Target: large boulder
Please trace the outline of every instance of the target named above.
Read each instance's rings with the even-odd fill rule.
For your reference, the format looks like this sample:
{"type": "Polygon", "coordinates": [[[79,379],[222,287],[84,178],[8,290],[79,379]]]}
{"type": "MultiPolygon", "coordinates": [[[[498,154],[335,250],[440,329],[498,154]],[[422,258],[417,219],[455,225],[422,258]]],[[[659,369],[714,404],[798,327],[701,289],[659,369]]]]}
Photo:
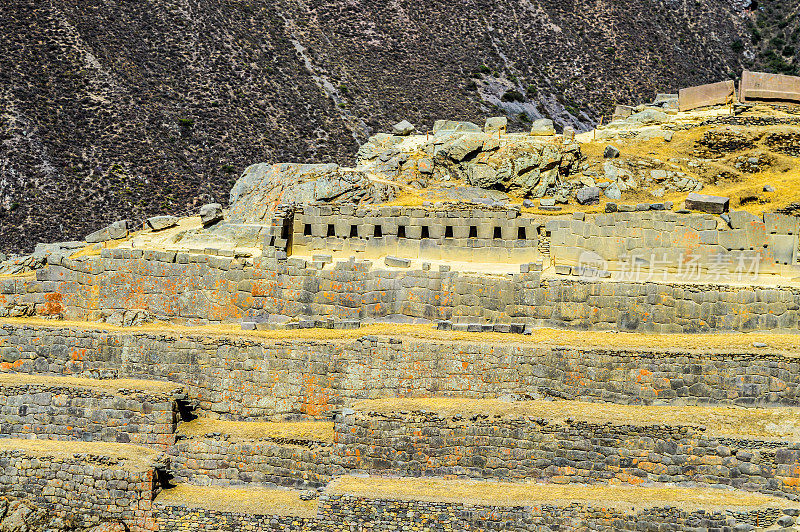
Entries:
{"type": "Polygon", "coordinates": [[[129,225],[128,220],[121,220],[116,222],[115,222],[104,228],[90,234],[85,237],[86,242],[91,243],[98,243],[113,240],[122,239],[128,237],[129,225]]]}
{"type": "Polygon", "coordinates": [[[270,164],[262,163],[248,167],[232,189],[230,195],[228,217],[233,222],[265,223],[270,219],[277,206],[281,204],[303,204],[323,202],[334,203],[360,203],[364,201],[379,201],[388,198],[387,186],[372,183],[363,172],[342,168],[335,164],[300,164],[292,163],[270,164]]]}
{"type": "Polygon", "coordinates": [[[221,205],[217,203],[210,203],[202,206],[199,212],[199,215],[204,226],[208,226],[220,221],[224,218],[223,210],[221,205]]]}
{"type": "Polygon", "coordinates": [[[159,231],[177,226],[180,220],[177,217],[169,215],[163,215],[152,217],[147,219],[146,225],[150,230],[155,231],[159,231]]]}
{"type": "Polygon", "coordinates": [[[414,132],[415,128],[413,124],[412,124],[406,120],[403,120],[393,126],[393,134],[400,136],[407,136],[414,132]]]}

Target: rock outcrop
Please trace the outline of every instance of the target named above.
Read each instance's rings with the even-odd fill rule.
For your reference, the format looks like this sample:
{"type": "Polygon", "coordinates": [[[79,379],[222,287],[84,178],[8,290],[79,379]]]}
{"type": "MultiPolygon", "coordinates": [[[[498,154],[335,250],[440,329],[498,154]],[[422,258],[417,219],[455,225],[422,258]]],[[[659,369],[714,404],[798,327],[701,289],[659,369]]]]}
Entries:
{"type": "Polygon", "coordinates": [[[335,164],[301,164],[285,163],[276,165],[258,164],[248,167],[231,191],[229,201],[230,206],[229,217],[233,222],[267,223],[278,206],[282,204],[333,203],[369,203],[388,199],[391,195],[390,186],[371,182],[363,172],[343,168],[335,164]]]}

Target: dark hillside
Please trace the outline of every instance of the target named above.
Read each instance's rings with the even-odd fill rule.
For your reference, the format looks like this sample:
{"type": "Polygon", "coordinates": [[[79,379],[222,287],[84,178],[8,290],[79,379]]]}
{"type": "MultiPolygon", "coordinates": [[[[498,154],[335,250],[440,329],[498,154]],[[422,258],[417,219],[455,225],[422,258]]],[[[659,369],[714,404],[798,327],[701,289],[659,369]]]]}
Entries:
{"type": "Polygon", "coordinates": [[[756,55],[742,2],[715,0],[459,0],[279,0],[275,2],[203,0],[9,0],[3,5],[0,29],[0,250],[30,250],[36,242],[78,238],[107,222],[124,217],[135,219],[158,213],[182,214],[211,199],[224,202],[231,183],[248,164],[261,161],[351,162],[359,141],[405,117],[424,130],[437,118],[481,119],[506,112],[517,130],[539,116],[552,116],[559,124],[587,128],[617,102],[637,102],[684,85],[718,80],[738,71],[750,55],[756,55]]]}

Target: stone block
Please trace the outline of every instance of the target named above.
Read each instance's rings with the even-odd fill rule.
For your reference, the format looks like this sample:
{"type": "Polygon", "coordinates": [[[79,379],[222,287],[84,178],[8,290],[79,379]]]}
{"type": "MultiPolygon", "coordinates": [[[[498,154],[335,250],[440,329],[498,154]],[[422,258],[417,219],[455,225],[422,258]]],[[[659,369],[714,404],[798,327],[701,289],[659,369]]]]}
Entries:
{"type": "Polygon", "coordinates": [[[201,221],[204,226],[209,226],[223,219],[223,213],[222,206],[217,203],[204,204],[200,209],[199,214],[201,221]]]}
{"type": "Polygon", "coordinates": [[[687,209],[695,210],[712,214],[721,214],[728,211],[730,199],[726,197],[707,195],[696,193],[690,193],[685,201],[687,209]]]}
{"type": "Polygon", "coordinates": [[[582,205],[594,205],[599,204],[600,192],[600,187],[584,187],[576,192],[576,198],[578,202],[582,205]]]}
{"type": "Polygon", "coordinates": [[[718,105],[724,105],[734,101],[735,83],[731,80],[716,83],[697,86],[681,89],[679,92],[679,102],[678,107],[679,111],[683,112],[703,107],[718,105]]]}
{"type": "Polygon", "coordinates": [[[788,215],[773,213],[765,213],[763,216],[767,233],[772,234],[787,234],[794,235],[798,234],[798,217],[788,215]]]}
{"type": "Polygon", "coordinates": [[[115,222],[104,228],[90,234],[85,238],[86,242],[91,243],[105,242],[105,241],[121,239],[128,236],[129,226],[128,220],[121,220],[115,222]]]}
{"type": "Polygon", "coordinates": [[[798,235],[785,235],[771,234],[766,236],[767,248],[772,254],[775,261],[781,264],[794,264],[797,255],[798,243],[798,235]]]}
{"type": "Polygon", "coordinates": [[[158,231],[169,228],[177,226],[179,221],[179,220],[176,216],[158,216],[152,217],[147,219],[146,225],[150,230],[154,231],[158,231]]]}
{"type": "Polygon", "coordinates": [[[414,132],[415,126],[406,120],[402,120],[402,121],[396,124],[392,127],[392,131],[394,135],[403,136],[407,136],[414,132]]]}
{"type": "Polygon", "coordinates": [[[556,133],[553,121],[549,119],[541,119],[535,121],[532,125],[530,133],[533,136],[554,136],[556,133]]]}
{"type": "Polygon", "coordinates": [[[572,273],[572,267],[568,265],[562,265],[556,265],[555,268],[555,273],[558,275],[571,275],[572,273]]]}
{"type": "Polygon", "coordinates": [[[385,263],[387,267],[405,268],[409,268],[411,263],[412,262],[408,259],[391,256],[387,256],[385,259],[385,263]]]}
{"type": "Polygon", "coordinates": [[[800,102],[800,77],[777,74],[745,71],[744,70],[740,84],[739,98],[742,103],[761,100],[776,101],[800,102]]]}
{"type": "Polygon", "coordinates": [[[493,117],[487,118],[485,124],[484,128],[484,132],[488,134],[505,134],[507,131],[508,119],[504,116],[500,117],[493,117]]]}
{"type": "Polygon", "coordinates": [[[742,229],[748,226],[753,222],[762,222],[762,220],[754,215],[748,212],[744,211],[731,211],[729,214],[730,224],[733,229],[742,229]]]}

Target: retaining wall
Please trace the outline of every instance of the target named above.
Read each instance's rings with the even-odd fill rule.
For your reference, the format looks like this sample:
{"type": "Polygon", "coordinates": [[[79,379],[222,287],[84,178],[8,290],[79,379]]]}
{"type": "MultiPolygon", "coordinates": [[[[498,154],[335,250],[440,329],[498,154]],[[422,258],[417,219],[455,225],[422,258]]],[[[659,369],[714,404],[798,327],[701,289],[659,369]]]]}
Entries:
{"type": "Polygon", "coordinates": [[[557,219],[547,222],[545,230],[551,234],[551,253],[555,264],[574,265],[586,260],[585,253],[590,252],[607,262],[603,266],[610,270],[629,270],[631,274],[656,270],[654,278],[658,278],[658,272],[680,272],[687,281],[694,274],[713,274],[718,282],[730,282],[732,273],[739,273],[751,279],[759,273],[782,273],[794,278],[800,271],[796,268],[798,244],[798,217],[766,213],[760,218],[742,211],[730,213],[732,229],[720,218],[710,215],[681,215],[670,212],[652,211],[640,213],[625,212],[586,216],[586,220],[557,219]]]}
{"type": "Polygon", "coordinates": [[[730,530],[737,525],[747,525],[767,527],[775,523],[782,513],[780,509],[774,508],[747,511],[707,512],[702,510],[688,511],[666,507],[627,512],[616,509],[577,504],[567,506],[545,505],[526,507],[506,507],[411,501],[370,499],[356,496],[323,494],[320,498],[317,518],[258,515],[213,511],[156,503],[155,517],[161,532],[213,529],[223,531],[250,530],[255,532],[300,531],[405,530],[410,526],[416,529],[459,532],[470,531],[501,530],[524,532],[541,529],[566,531],[601,530],[641,530],[677,531],[730,530]]]}
{"type": "Polygon", "coordinates": [[[208,415],[234,419],[266,419],[293,413],[323,418],[332,411],[360,399],[437,395],[478,398],[515,394],[523,396],[541,394],[585,400],[647,405],[655,401],[681,404],[800,405],[800,359],[767,352],[691,352],[648,350],[583,349],[539,346],[533,343],[491,345],[478,342],[452,342],[365,336],[356,340],[312,341],[272,340],[242,337],[115,332],[66,328],[43,328],[5,324],[0,329],[0,370],[30,373],[76,374],[97,377],[127,377],[174,381],[185,385],[188,395],[208,415]]]}
{"type": "Polygon", "coordinates": [[[106,521],[123,522],[134,532],[155,531],[157,527],[151,516],[151,507],[155,492],[153,468],[134,470],[123,467],[118,459],[105,456],[77,455],[70,458],[29,454],[22,450],[0,451],[0,495],[30,500],[38,506],[75,522],[78,526],[88,528],[106,521]]]}
{"type": "Polygon", "coordinates": [[[780,495],[800,493],[800,444],[707,437],[697,427],[599,425],[582,422],[555,423],[533,418],[508,419],[445,417],[429,412],[385,414],[357,413],[339,417],[336,426],[336,455],[348,471],[404,476],[456,476],[487,479],[540,480],[557,483],[588,483],[614,480],[637,484],[648,481],[674,483],[694,482],[700,484],[727,485],[740,489],[780,495]]]}
{"type": "MultiPolygon", "coordinates": [[[[552,530],[570,531],[589,530],[641,530],[680,531],[723,530],[738,523],[756,522],[759,512],[733,514],[729,513],[697,511],[692,512],[669,508],[656,508],[631,512],[575,504],[567,506],[547,505],[528,507],[505,507],[411,501],[377,500],[351,496],[325,495],[320,500],[320,519],[326,526],[325,530],[352,530],[353,525],[370,525],[376,529],[402,528],[412,515],[416,526],[455,531],[509,530],[522,532],[547,527],[552,530]]],[[[768,513],[775,517],[759,518],[760,524],[777,520],[781,512],[773,510],[768,513]]]]}
{"type": "Polygon", "coordinates": [[[58,300],[49,309],[70,319],[92,319],[129,309],[145,309],[164,319],[188,323],[227,322],[240,320],[244,315],[325,316],[346,320],[379,319],[399,315],[435,320],[516,323],[563,328],[624,330],[648,332],[695,332],[725,330],[798,332],[800,288],[718,284],[666,284],[649,281],[612,282],[565,277],[543,278],[540,272],[502,275],[458,273],[443,265],[437,270],[374,269],[369,261],[343,261],[322,270],[300,259],[263,259],[250,266],[231,258],[133,250],[104,250],[102,256],[81,262],[61,258],[62,265],[37,271],[39,280],[25,287],[31,297],[38,297],[37,306],[58,300]]]}
{"type": "Polygon", "coordinates": [[[165,449],[175,442],[174,434],[177,421],[177,407],[173,397],[165,394],[157,394],[134,391],[121,391],[115,394],[74,387],[23,384],[19,385],[0,385],[0,437],[24,438],[34,436],[39,439],[97,441],[138,444],[165,449]]]}
{"type": "Polygon", "coordinates": [[[184,437],[168,452],[171,456],[171,469],[178,482],[202,485],[229,486],[258,485],[303,488],[318,488],[330,482],[334,476],[343,474],[344,470],[331,455],[332,445],[319,443],[291,444],[281,444],[265,440],[239,441],[222,437],[214,438],[184,437]]]}
{"type": "Polygon", "coordinates": [[[210,530],[224,532],[238,532],[244,530],[249,532],[308,531],[326,530],[320,527],[318,520],[314,518],[274,515],[262,515],[243,513],[218,511],[172,504],[155,502],[153,515],[158,527],[158,532],[177,532],[210,530]]]}

